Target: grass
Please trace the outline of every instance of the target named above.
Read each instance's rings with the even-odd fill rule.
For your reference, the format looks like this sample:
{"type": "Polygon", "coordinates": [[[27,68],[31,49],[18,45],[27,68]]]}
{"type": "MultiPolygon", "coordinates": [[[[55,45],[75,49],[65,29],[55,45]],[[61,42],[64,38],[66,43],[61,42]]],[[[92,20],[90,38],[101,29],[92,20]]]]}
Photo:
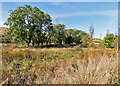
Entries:
{"type": "Polygon", "coordinates": [[[114,83],[118,82],[118,59],[116,53],[116,49],[91,49],[93,48],[87,49],[89,48],[82,49],[78,47],[70,48],[42,48],[44,49],[37,48],[39,49],[33,48],[7,48],[7,47],[2,49],[3,73],[3,81],[9,78],[9,83],[14,84],[116,84],[114,83]]]}

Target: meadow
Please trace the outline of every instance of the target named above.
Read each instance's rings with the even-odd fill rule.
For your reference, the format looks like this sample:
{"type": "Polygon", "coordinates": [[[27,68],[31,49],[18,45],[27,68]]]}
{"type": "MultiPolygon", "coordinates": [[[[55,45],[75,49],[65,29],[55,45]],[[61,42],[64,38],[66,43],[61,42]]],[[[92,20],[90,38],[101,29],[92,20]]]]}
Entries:
{"type": "MultiPolygon", "coordinates": [[[[42,8],[36,5],[35,7],[31,5],[24,4],[23,6],[19,5],[18,7],[14,7],[14,11],[9,8],[9,12],[5,10],[9,16],[6,16],[4,25],[8,27],[0,27],[1,34],[0,35],[1,39],[0,43],[2,52],[2,78],[3,84],[59,84],[113,84],[118,83],[118,64],[117,49],[116,51],[118,40],[118,34],[113,34],[107,30],[106,34],[103,38],[99,31],[100,37],[94,36],[99,34],[94,32],[94,28],[93,24],[90,25],[88,34],[88,25],[86,26],[85,25],[92,22],[86,20],[89,16],[85,17],[86,23],[83,25],[83,21],[76,21],[77,19],[73,17],[74,16],[69,17],[70,21],[65,20],[64,22],[58,23],[57,22],[58,19],[56,17],[56,23],[51,21],[54,21],[53,15],[49,15],[49,11],[45,10],[45,12],[41,10],[42,8]],[[70,19],[75,19],[75,22],[70,19]],[[69,25],[65,22],[71,23],[69,25]],[[73,23],[73,21],[75,23],[75,27],[73,23]],[[85,26],[84,28],[81,27],[85,26]]],[[[104,31],[106,27],[102,20],[103,25],[100,24],[99,26],[103,26],[104,31]]],[[[56,12],[58,11],[63,12],[57,8],[56,12]]],[[[105,33],[101,28],[101,33],[105,33]]],[[[87,9],[85,13],[89,14],[87,9]]],[[[71,12],[74,13],[72,9],[70,8],[71,12]]],[[[69,13],[66,9],[65,13],[69,13]]],[[[97,30],[99,28],[95,25],[97,30]]],[[[95,13],[97,12],[89,11],[91,12],[95,13]]],[[[55,15],[53,11],[54,16],[55,15]]],[[[100,6],[101,7],[104,5],[100,6]]],[[[47,7],[49,6],[44,6],[47,7]]],[[[111,13],[106,13],[109,14],[111,13]]]]}
{"type": "Polygon", "coordinates": [[[2,77],[4,82],[8,77],[10,85],[11,84],[114,84],[118,82],[118,60],[116,52],[116,49],[106,48],[101,49],[87,48],[81,48],[78,46],[74,46],[76,47],[68,48],[21,48],[3,47],[2,50],[2,67],[3,72],[2,77]]]}

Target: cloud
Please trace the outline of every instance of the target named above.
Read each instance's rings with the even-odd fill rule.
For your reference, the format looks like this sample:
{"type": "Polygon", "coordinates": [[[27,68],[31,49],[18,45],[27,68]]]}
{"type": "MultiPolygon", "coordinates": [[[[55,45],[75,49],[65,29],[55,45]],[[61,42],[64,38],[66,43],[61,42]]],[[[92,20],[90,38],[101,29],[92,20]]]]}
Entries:
{"type": "Polygon", "coordinates": [[[117,15],[118,10],[108,10],[106,11],[99,11],[85,12],[79,12],[75,13],[63,14],[57,15],[53,15],[52,18],[59,18],[57,17],[61,18],[65,17],[78,16],[92,16],[97,15],[104,16],[108,16],[112,17],[117,15]]]}

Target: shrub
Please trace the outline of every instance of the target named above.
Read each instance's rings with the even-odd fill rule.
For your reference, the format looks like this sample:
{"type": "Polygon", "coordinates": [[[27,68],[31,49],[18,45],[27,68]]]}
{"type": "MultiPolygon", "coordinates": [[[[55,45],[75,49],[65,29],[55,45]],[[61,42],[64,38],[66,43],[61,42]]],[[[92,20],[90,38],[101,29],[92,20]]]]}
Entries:
{"type": "Polygon", "coordinates": [[[112,43],[116,40],[115,39],[113,34],[107,34],[105,38],[104,36],[104,42],[103,42],[105,46],[109,48],[112,47],[112,43]]]}

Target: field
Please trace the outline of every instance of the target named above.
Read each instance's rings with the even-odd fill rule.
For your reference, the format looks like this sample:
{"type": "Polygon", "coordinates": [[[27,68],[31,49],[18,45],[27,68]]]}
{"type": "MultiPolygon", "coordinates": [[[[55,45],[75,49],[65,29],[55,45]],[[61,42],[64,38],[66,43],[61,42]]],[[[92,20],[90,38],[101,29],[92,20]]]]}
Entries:
{"type": "Polygon", "coordinates": [[[118,10],[118,4],[112,3],[90,3],[86,2],[86,3],[63,2],[58,3],[51,2],[43,3],[45,2],[35,3],[31,2],[23,3],[16,3],[16,2],[8,4],[8,2],[2,4],[4,17],[0,29],[0,35],[1,39],[0,44],[1,48],[0,51],[0,86],[4,84],[63,84],[120,84],[120,78],[118,81],[118,59],[119,53],[118,55],[119,49],[119,34],[117,28],[115,28],[117,23],[116,20],[117,19],[116,10],[118,10]],[[2,68],[1,66],[2,61],[2,68]],[[2,81],[1,79],[2,75],[2,81]],[[110,22],[113,21],[115,22],[110,22]]]}
{"type": "Polygon", "coordinates": [[[4,82],[8,77],[10,85],[11,84],[114,84],[118,82],[118,60],[116,52],[116,49],[106,49],[108,48],[103,49],[85,48],[81,48],[78,46],[76,46],[72,48],[12,48],[4,47],[2,50],[2,60],[3,72],[2,77],[4,82]]]}

